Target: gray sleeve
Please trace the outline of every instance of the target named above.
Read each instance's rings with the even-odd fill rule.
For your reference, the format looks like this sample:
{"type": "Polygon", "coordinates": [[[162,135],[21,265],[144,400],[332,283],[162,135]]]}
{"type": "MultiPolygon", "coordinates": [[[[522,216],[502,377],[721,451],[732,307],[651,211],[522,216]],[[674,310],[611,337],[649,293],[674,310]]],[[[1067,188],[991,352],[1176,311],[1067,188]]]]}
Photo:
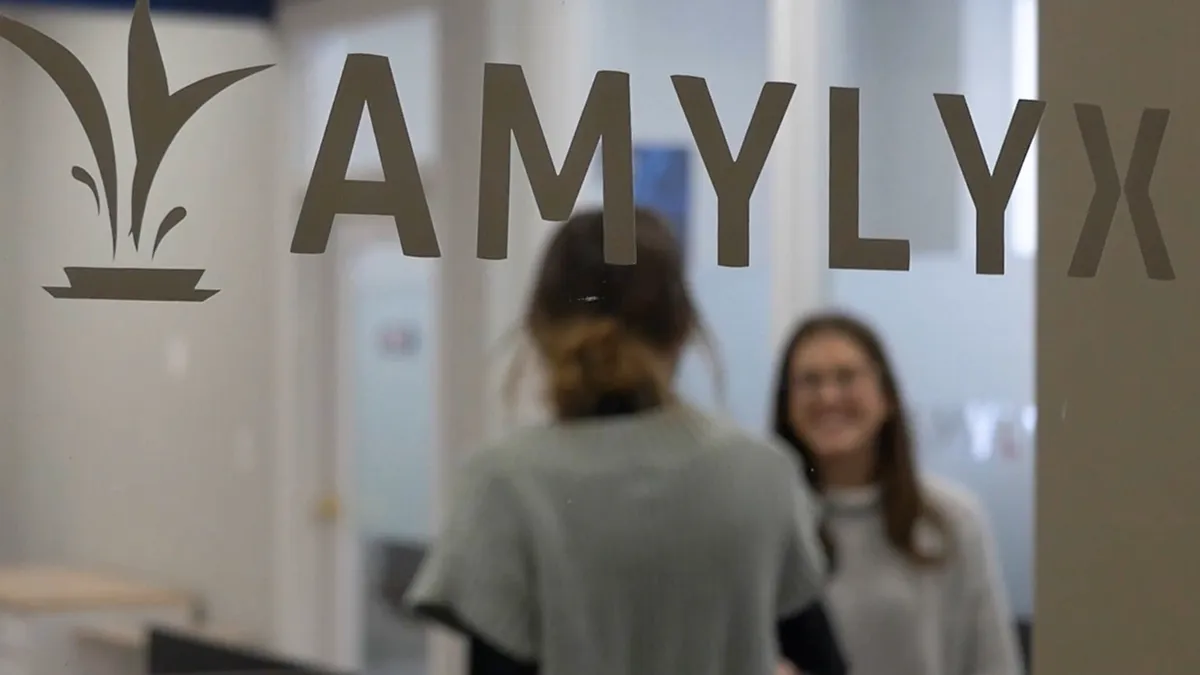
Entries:
{"type": "Polygon", "coordinates": [[[820,514],[813,495],[797,474],[792,474],[788,490],[789,496],[784,523],[784,538],[783,557],[778,588],[777,618],[790,618],[807,607],[818,598],[823,588],[827,567],[827,562],[818,537],[818,525],[820,514]]]}
{"type": "Polygon", "coordinates": [[[962,528],[967,597],[965,598],[967,650],[963,675],[1019,675],[1024,672],[1014,631],[1013,617],[1002,580],[996,547],[987,517],[978,506],[971,509],[972,513],[967,527],[962,528]]]}
{"type": "Polygon", "coordinates": [[[538,621],[532,560],[511,484],[498,464],[481,453],[470,458],[460,471],[449,516],[405,599],[405,605],[419,617],[439,623],[459,632],[480,638],[512,658],[536,662],[538,655],[538,621]]]}

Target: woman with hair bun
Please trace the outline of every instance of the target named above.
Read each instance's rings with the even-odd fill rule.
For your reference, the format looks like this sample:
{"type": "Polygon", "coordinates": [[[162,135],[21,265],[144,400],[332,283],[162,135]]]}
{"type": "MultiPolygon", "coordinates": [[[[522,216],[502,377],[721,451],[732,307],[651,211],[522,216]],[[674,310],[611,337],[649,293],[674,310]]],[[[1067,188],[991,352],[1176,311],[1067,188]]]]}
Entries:
{"type": "Polygon", "coordinates": [[[545,374],[545,397],[555,419],[547,425],[527,428],[470,457],[461,469],[447,524],[414,583],[406,603],[419,616],[450,628],[469,639],[471,675],[770,675],[783,659],[805,675],[841,675],[847,671],[820,602],[825,564],[817,539],[816,514],[794,455],[681,403],[671,384],[683,350],[702,331],[682,267],[680,253],[668,226],[652,212],[637,210],[637,265],[619,266],[604,262],[602,212],[577,214],[558,229],[544,254],[523,324],[545,374]]]}

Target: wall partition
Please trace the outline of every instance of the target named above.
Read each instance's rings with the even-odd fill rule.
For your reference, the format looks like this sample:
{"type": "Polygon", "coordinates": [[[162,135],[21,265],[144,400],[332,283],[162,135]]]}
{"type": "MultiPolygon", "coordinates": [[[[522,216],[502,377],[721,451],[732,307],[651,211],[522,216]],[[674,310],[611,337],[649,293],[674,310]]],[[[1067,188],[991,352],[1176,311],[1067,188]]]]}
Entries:
{"type": "Polygon", "coordinates": [[[1200,166],[1200,93],[1193,75],[1200,53],[1192,28],[1200,21],[1200,6],[1161,0],[1131,4],[1110,0],[1040,0],[1040,89],[1049,104],[1040,132],[1040,231],[1037,292],[1038,424],[1037,645],[1034,670],[1041,675],[1144,672],[1189,673],[1200,670],[1200,647],[1189,628],[1200,624],[1200,551],[1195,534],[1200,528],[1200,462],[1194,448],[1200,425],[1193,411],[1200,396],[1195,345],[1200,336],[1200,315],[1194,309],[1200,278],[1200,194],[1193,185],[1200,166]]]}

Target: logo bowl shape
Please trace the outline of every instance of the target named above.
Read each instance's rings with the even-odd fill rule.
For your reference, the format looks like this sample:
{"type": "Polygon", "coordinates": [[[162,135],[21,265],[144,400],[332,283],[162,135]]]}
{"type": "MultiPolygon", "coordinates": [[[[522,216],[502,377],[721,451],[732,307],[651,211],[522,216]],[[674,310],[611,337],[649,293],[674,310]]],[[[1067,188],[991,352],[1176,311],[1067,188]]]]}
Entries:
{"type": "Polygon", "coordinates": [[[217,290],[197,288],[205,269],[129,268],[105,267],[64,267],[69,286],[62,287],[43,287],[54,298],[130,300],[169,302],[201,302],[217,294],[217,290]]]}
{"type": "MultiPolygon", "coordinates": [[[[135,252],[140,250],[146,206],[153,181],[168,148],[184,125],[200,108],[231,85],[273,66],[269,64],[239,69],[209,76],[171,93],[160,49],[150,16],[148,0],[136,0],[128,42],[128,100],[136,160],[131,187],[131,214],[129,235],[135,252]]],[[[110,116],[94,79],[80,60],[64,46],[36,29],[8,17],[0,17],[0,37],[25,53],[56,83],[79,120],[93,153],[99,184],[90,172],[78,165],[71,167],[71,176],[91,191],[99,215],[102,202],[106,210],[115,259],[118,240],[118,175],[110,116]]],[[[216,290],[196,289],[204,269],[103,268],[69,267],[65,270],[70,286],[44,288],[55,298],[104,299],[180,302],[201,302],[216,294],[216,290]]],[[[159,222],[150,254],[153,259],[165,237],[187,217],[187,210],[176,205],[159,222]]]]}

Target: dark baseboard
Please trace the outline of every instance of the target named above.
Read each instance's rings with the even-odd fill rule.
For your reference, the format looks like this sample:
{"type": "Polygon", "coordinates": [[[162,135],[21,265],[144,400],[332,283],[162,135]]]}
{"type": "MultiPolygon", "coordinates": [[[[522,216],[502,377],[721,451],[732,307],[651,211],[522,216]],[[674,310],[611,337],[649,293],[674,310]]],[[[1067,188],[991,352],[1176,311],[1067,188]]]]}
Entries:
{"type": "Polygon", "coordinates": [[[1032,663],[1033,625],[1031,617],[1019,617],[1016,623],[1018,636],[1020,644],[1026,674],[1031,673],[1032,663]]]}

